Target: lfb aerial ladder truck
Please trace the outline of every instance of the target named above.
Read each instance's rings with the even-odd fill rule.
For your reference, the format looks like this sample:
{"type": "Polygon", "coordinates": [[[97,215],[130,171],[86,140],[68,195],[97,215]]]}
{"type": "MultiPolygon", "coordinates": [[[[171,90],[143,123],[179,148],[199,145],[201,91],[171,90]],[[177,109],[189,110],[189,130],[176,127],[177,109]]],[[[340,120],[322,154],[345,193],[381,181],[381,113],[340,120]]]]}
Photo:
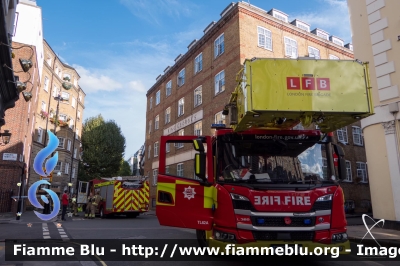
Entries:
{"type": "Polygon", "coordinates": [[[222,246],[234,242],[236,246],[267,247],[279,246],[286,243],[295,243],[312,250],[316,247],[336,247],[345,254],[350,246],[346,230],[347,225],[344,207],[344,194],[339,181],[346,178],[346,169],[343,149],[338,145],[332,143],[332,132],[373,114],[367,63],[349,60],[279,59],[255,59],[245,61],[237,77],[237,85],[224,109],[231,128],[214,123],[214,136],[161,136],[160,148],[156,214],[161,225],[195,229],[200,246],[222,246]],[[184,177],[165,173],[166,163],[177,162],[169,157],[165,150],[166,144],[175,142],[193,145],[192,157],[196,178],[191,175],[184,177]],[[333,158],[337,157],[337,168],[333,158]]]}

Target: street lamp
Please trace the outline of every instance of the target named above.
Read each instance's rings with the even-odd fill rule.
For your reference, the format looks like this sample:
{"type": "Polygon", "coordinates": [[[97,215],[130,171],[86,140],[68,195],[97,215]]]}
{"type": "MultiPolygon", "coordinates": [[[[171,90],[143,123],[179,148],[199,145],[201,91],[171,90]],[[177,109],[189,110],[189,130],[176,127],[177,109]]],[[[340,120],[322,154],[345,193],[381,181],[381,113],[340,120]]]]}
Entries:
{"type": "Polygon", "coordinates": [[[0,133],[1,138],[2,136],[2,141],[4,144],[8,144],[10,142],[11,134],[10,132],[9,134],[9,130],[4,130],[4,133],[0,133]]]}

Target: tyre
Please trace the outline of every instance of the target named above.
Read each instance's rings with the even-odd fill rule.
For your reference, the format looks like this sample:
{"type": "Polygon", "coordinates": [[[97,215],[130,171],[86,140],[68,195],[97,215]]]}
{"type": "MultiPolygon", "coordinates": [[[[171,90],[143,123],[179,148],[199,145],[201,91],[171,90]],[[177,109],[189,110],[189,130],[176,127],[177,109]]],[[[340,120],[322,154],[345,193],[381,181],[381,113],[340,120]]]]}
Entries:
{"type": "Polygon", "coordinates": [[[198,242],[198,243],[200,247],[208,247],[208,243],[206,237],[206,231],[202,230],[196,230],[196,235],[198,242]]]}
{"type": "Polygon", "coordinates": [[[104,213],[104,208],[102,207],[101,206],[100,210],[99,214],[100,212],[100,218],[105,219],[103,218],[107,218],[106,217],[104,213]]]}

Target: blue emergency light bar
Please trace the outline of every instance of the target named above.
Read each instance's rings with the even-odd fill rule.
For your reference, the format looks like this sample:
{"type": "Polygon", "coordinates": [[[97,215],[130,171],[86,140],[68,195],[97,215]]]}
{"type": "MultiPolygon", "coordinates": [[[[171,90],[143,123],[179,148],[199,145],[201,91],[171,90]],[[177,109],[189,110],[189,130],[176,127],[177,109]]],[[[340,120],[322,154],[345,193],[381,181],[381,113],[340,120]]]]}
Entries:
{"type": "Polygon", "coordinates": [[[221,128],[226,128],[226,125],[224,124],[213,124],[212,123],[211,128],[216,128],[214,129],[221,128]]]}

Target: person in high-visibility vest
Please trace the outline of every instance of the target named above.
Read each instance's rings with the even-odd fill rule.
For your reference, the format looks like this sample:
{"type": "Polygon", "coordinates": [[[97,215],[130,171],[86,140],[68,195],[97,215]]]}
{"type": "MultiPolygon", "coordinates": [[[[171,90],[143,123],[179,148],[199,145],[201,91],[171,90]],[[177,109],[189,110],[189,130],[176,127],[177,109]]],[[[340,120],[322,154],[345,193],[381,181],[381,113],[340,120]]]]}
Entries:
{"type": "Polygon", "coordinates": [[[90,218],[92,202],[93,195],[91,192],[87,199],[87,203],[85,213],[85,218],[90,218]]]}
{"type": "Polygon", "coordinates": [[[77,210],[78,206],[77,205],[77,201],[76,194],[74,194],[71,201],[72,205],[73,213],[74,216],[78,216],[77,210]]]}
{"type": "Polygon", "coordinates": [[[100,201],[101,201],[101,195],[100,197],[99,192],[96,192],[96,195],[92,198],[91,211],[90,218],[93,219],[95,218],[95,213],[100,201]]]}

